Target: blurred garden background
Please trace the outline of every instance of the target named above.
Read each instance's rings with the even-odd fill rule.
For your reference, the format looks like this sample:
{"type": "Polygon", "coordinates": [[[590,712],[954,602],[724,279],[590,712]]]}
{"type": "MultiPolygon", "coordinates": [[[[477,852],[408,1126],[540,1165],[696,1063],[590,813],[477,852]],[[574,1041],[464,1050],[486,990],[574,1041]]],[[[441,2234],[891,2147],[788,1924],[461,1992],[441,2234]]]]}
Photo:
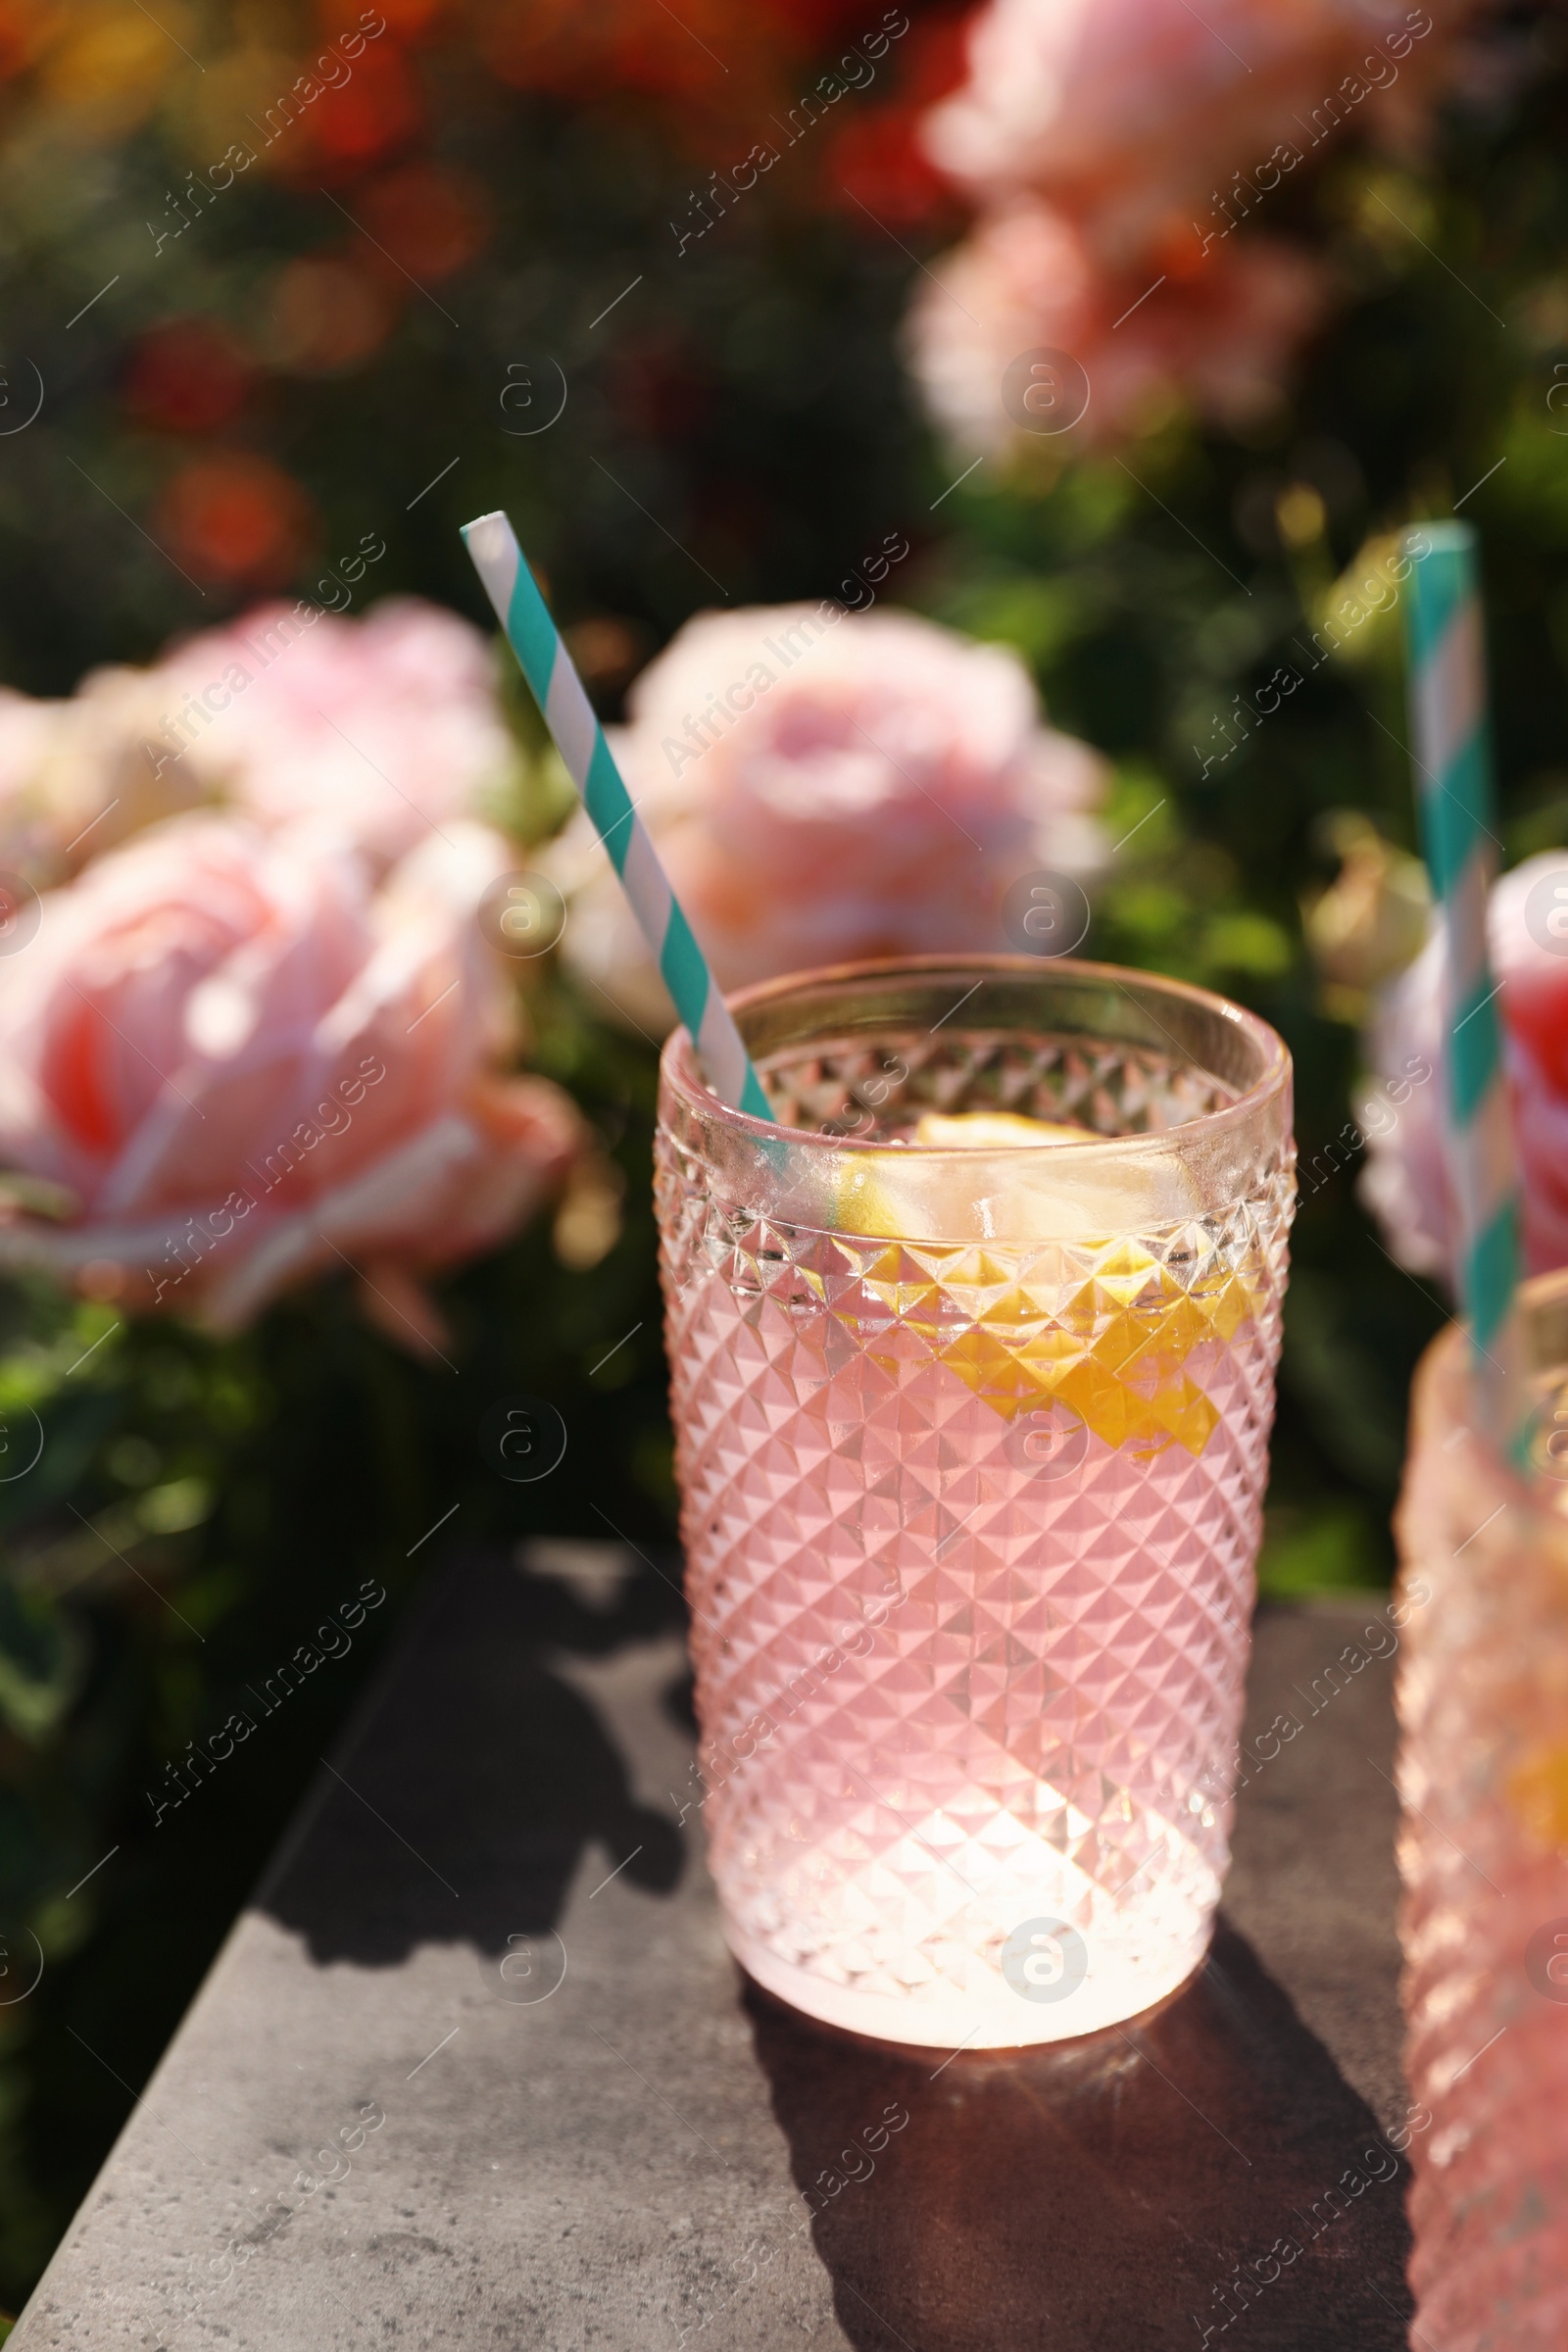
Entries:
{"type": "MultiPolygon", "coordinates": [[[[1094,909],[1085,952],[1218,987],[1277,1023],[1296,1057],[1302,1178],[1261,1582],[1277,1597],[1385,1580],[1411,1366],[1448,1310],[1431,1258],[1368,1216],[1357,1181],[1405,1098],[1375,1086],[1380,995],[1421,945],[1396,533],[1458,510],[1482,536],[1505,864],[1568,839],[1568,75],[1559,7],[1270,0],[995,0],[977,10],[860,0],[0,0],[0,2304],[24,2298],[413,1590],[449,1544],[624,1536],[658,1561],[675,1527],[648,1181],[660,1010],[608,933],[567,834],[570,792],[493,631],[457,527],[492,507],[510,511],[604,717],[631,723],[698,902],[775,957],[1009,943],[973,829],[927,835],[946,778],[1003,865],[1076,873],[1094,909]],[[810,788],[746,797],[743,733],[688,727],[747,662],[698,634],[639,709],[634,680],[695,615],[829,600],[873,610],[789,690],[808,768],[862,646],[905,752],[811,766],[810,788]],[[314,1131],[297,1058],[237,1106],[221,1088],[260,1004],[276,1034],[330,1017],[362,1090],[314,1131]],[[250,1745],[215,1746],[236,1705],[365,1586],[386,1593],[250,1745]],[[559,1470],[529,1485],[500,1474],[485,1416],[519,1393],[553,1404],[570,1438],[559,1470]],[[952,670],[884,633],[889,607],[1012,654],[1040,691],[1048,734],[1006,665],[952,670]],[[494,921],[513,873],[544,870],[565,894],[561,945],[519,958],[494,921]],[[357,1121],[354,1200],[290,1167],[273,1216],[273,1146],[313,1151],[357,1121]]],[[[1568,1013],[1537,1052],[1551,1086],[1568,1072],[1568,1013]]]]}

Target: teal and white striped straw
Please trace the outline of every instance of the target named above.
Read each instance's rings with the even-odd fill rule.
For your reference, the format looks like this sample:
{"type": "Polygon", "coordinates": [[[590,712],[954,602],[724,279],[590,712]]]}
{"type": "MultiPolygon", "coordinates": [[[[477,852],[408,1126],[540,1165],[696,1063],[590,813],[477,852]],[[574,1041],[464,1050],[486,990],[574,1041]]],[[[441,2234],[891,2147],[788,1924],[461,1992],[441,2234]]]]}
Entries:
{"type": "Polygon", "coordinates": [[[1443,996],[1447,1059],[1449,1165],[1458,1218],[1457,1268],[1461,1303],[1469,1321],[1477,1385],[1494,1437],[1505,1440],[1523,1416],[1525,1398],[1503,1400],[1502,1336],[1518,1275],[1518,1180],[1487,928],[1488,905],[1497,859],[1487,716],[1483,630],[1475,533],[1467,523],[1452,521],[1420,526],[1431,552],[1413,559],[1408,622],[1411,708],[1423,843],[1435,899],[1446,919],[1446,948],[1443,996]]]}
{"type": "Polygon", "coordinates": [[[462,526],[466,545],[542,713],[617,873],[676,1008],[693,1039],[706,1075],[723,1102],[756,1117],[771,1120],[772,1113],[743,1043],[612,757],[595,713],[505,514],[497,511],[462,526]]]}

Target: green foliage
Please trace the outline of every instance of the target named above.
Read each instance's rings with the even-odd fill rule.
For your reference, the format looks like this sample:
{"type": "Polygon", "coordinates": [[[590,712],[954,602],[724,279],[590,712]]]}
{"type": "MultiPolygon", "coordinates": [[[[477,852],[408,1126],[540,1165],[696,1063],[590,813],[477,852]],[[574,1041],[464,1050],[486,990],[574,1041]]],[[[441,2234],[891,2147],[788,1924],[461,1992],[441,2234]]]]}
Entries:
{"type": "Polygon", "coordinates": [[[1269,1513],[1259,1564],[1260,1585],[1267,1597],[1285,1602],[1338,1592],[1373,1589],[1380,1583],[1381,1551],[1380,1534],[1369,1511],[1343,1504],[1312,1511],[1285,1506],[1269,1513]]]}

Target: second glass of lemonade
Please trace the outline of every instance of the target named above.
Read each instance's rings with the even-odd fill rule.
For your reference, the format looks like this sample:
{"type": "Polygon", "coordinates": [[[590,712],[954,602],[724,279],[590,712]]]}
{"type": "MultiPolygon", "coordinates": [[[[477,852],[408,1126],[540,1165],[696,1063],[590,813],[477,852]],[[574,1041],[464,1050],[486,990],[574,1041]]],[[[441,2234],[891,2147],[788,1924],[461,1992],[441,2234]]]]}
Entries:
{"type": "Polygon", "coordinates": [[[705,1087],[683,1029],[663,1054],[656,1176],[710,1850],[731,1950],[759,1984],[812,2017],[875,2037],[954,2049],[1055,2040],[1126,2020],[1173,1991],[1202,1959],[1225,1868],[1294,1189],[1290,1059],[1274,1031],[1233,1004],[1182,984],[1088,963],[975,956],[851,966],[767,984],[732,1002],[779,1124],[729,1109],[705,1087]]]}

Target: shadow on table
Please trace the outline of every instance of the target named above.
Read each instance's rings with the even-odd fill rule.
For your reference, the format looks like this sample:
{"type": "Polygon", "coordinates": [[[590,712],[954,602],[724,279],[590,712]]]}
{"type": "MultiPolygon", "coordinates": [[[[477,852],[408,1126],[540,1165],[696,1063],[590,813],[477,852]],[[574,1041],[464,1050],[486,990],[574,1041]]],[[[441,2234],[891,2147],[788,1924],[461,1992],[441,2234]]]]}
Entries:
{"type": "Polygon", "coordinates": [[[814,2207],[813,2242],[833,2280],[838,2321],[857,2352],[1161,2352],[1209,2344],[1281,2352],[1400,2352],[1406,2343],[1404,2173],[1365,2107],[1240,1936],[1222,1926],[1205,1968],[1176,1996],[1127,2027],[1026,2052],[943,2054],[890,2047],[813,2024],[748,1983],[745,1996],[797,2184],[814,2207]]]}
{"type": "Polygon", "coordinates": [[[625,1763],[592,1706],[548,1664],[553,1652],[605,1656],[671,1630],[669,1596],[651,1575],[630,1585],[621,1606],[610,1613],[586,1609],[498,1560],[469,1560],[444,1578],[326,1767],[316,1803],[305,1811],[255,1899],[279,1923],[302,1935],[318,1964],[345,1959],[371,1966],[396,1964],[420,1943],[466,1941],[485,1954],[505,1954],[511,1940],[553,1931],[587,1843],[630,1854],[623,1876],[649,1892],[669,1894],[682,1875],[685,1845],[674,1821],[636,1802],[625,1763]]]}
{"type": "MultiPolygon", "coordinates": [[[[858,2352],[1400,2352],[1405,2342],[1403,2173],[1362,2102],[1240,1936],[1222,1926],[1205,1968],[1179,1994],[1127,2027],[1021,2053],[913,2051],[820,2028],[748,1984],[744,1995],[797,2186],[811,2193],[813,2244],[831,2278],[839,2324],[858,2352]]],[[[393,1965],[422,1942],[467,1942],[489,1956],[554,1929],[588,1842],[627,1854],[623,1877],[652,1893],[669,1894],[682,1875],[683,1839],[672,1819],[637,1803],[624,1758],[595,1708],[549,1663],[569,1654],[606,1661],[671,1631],[671,1597],[653,1571],[609,1613],[585,1609],[500,1562],[476,1560],[446,1579],[339,1750],[258,1900],[306,1940],[316,1961],[393,1965]]]]}

